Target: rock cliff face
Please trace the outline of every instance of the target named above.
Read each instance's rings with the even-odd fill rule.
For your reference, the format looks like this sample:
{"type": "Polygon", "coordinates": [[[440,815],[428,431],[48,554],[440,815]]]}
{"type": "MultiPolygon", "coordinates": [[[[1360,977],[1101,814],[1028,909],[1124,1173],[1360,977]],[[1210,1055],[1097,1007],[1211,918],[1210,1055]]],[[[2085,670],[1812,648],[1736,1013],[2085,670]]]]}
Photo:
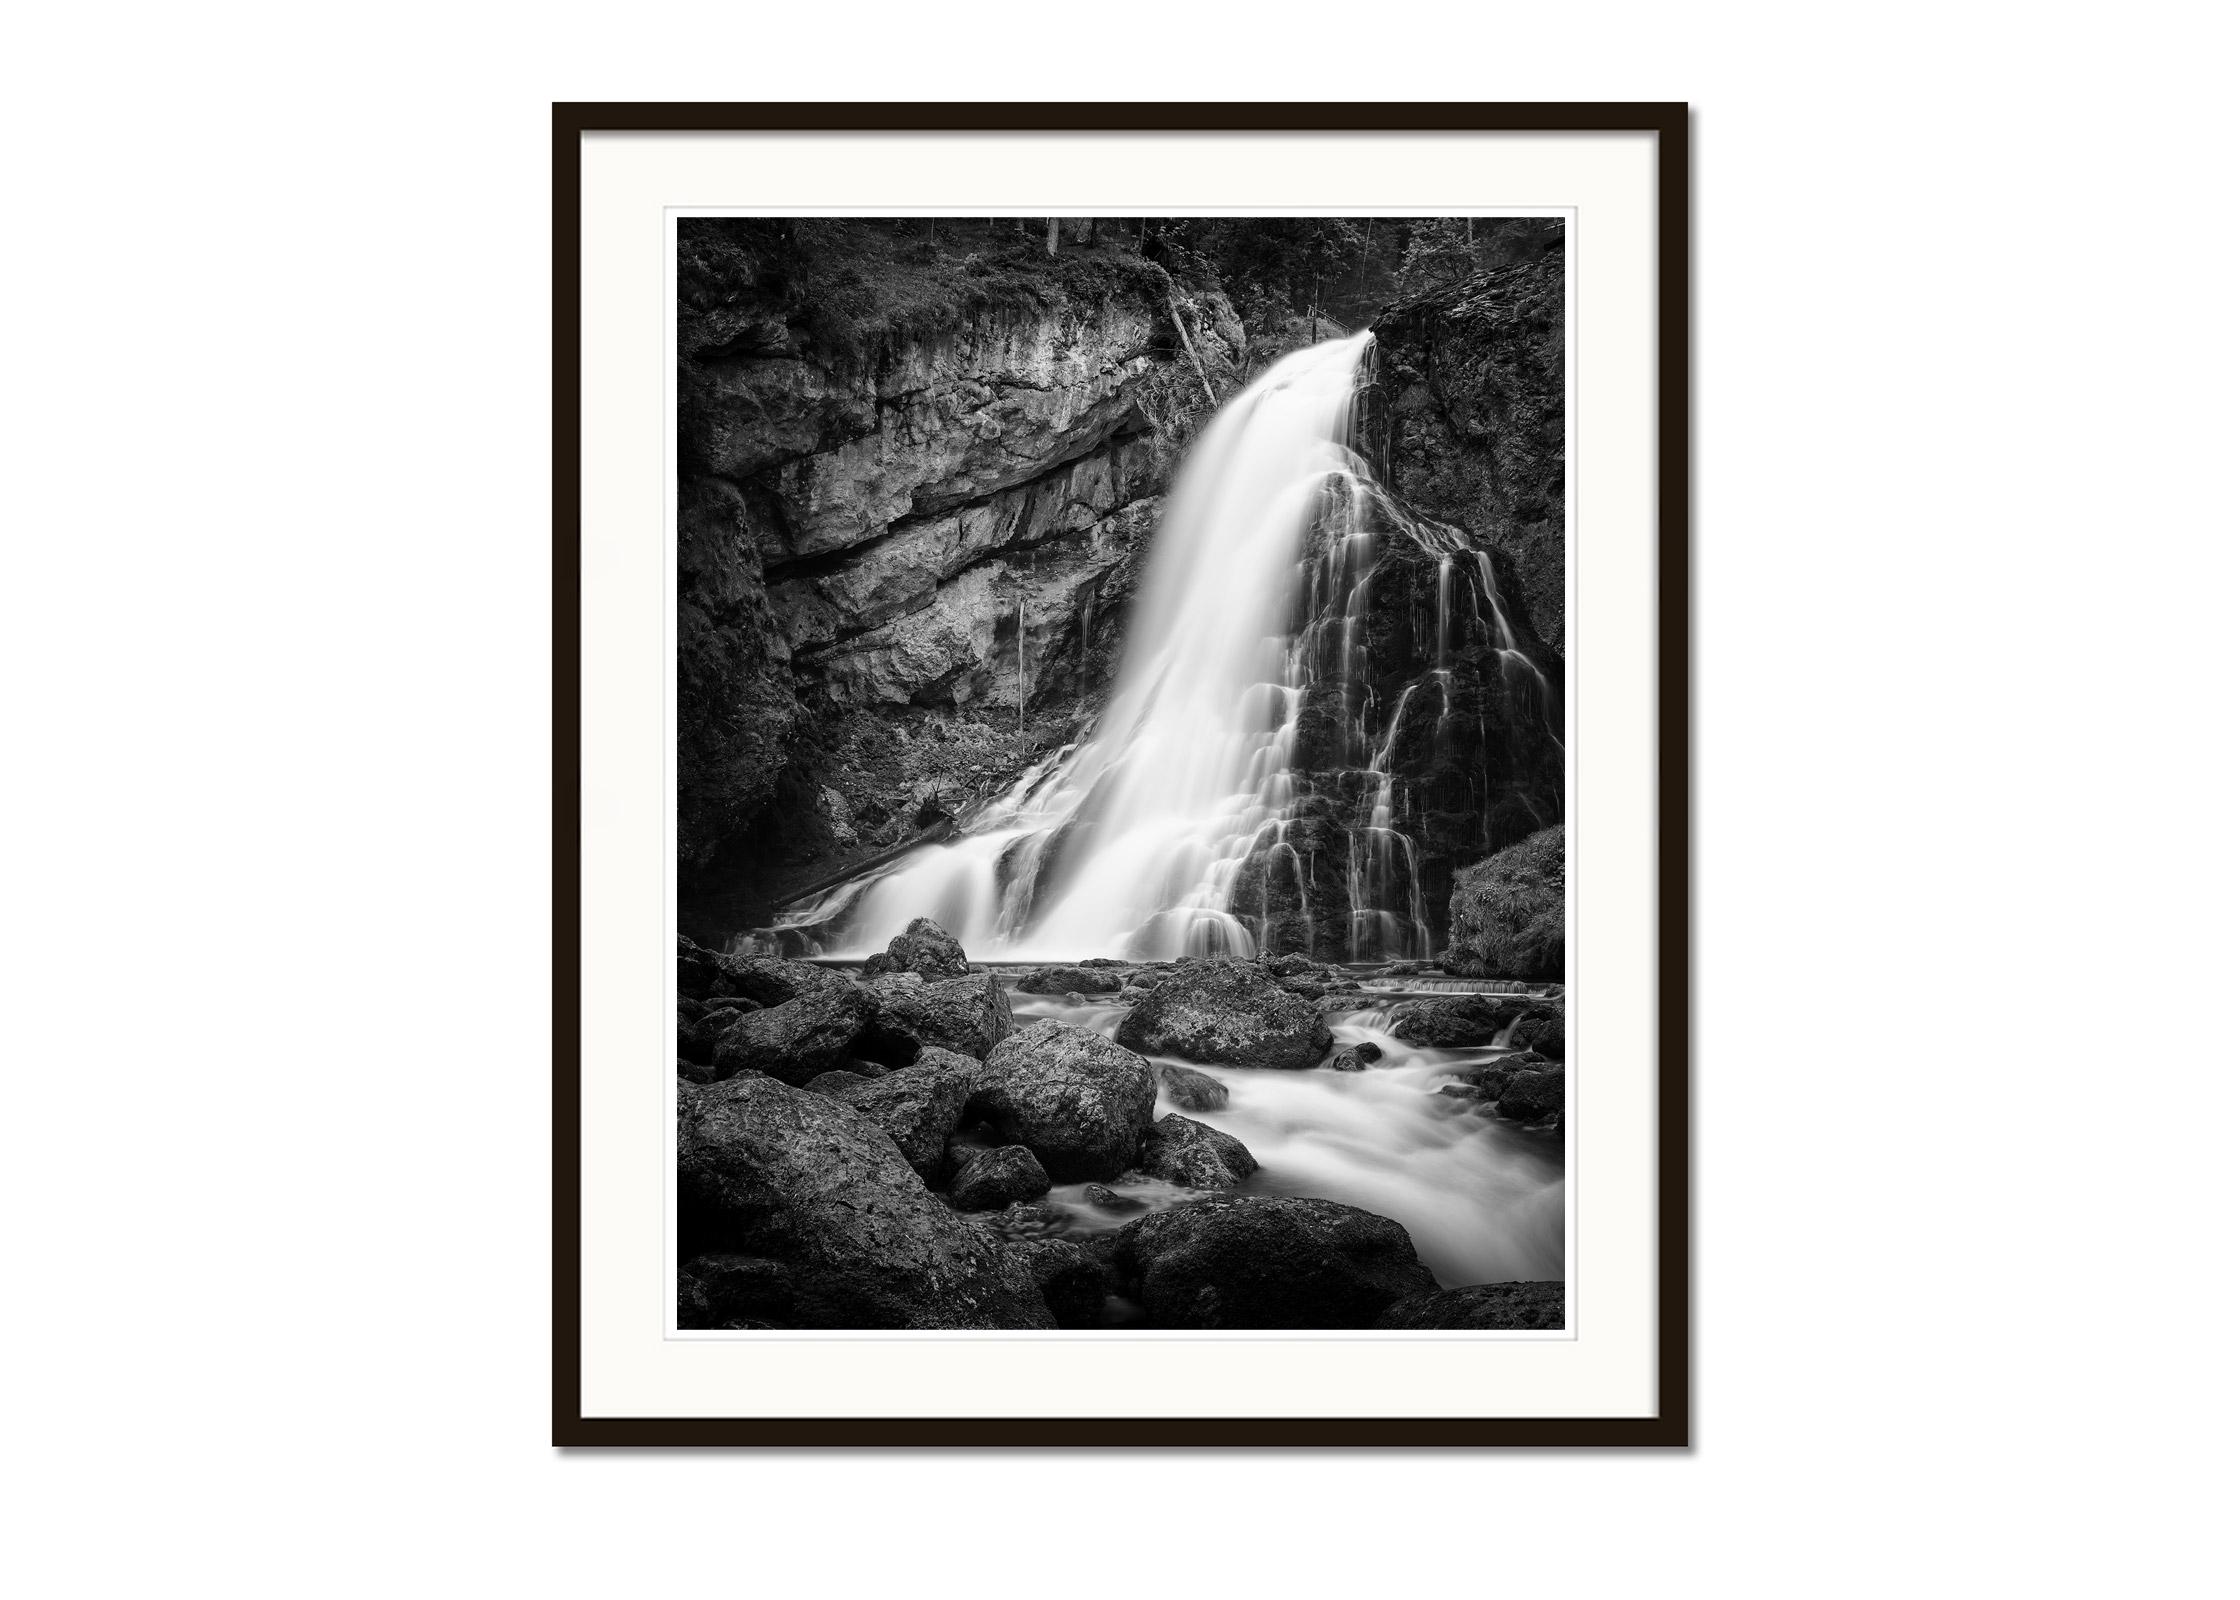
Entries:
{"type": "MultiPolygon", "coordinates": [[[[1213,404],[1237,386],[1245,354],[1244,331],[1219,293],[1184,291],[1149,263],[1082,254],[963,264],[979,275],[930,312],[921,294],[854,285],[855,318],[836,330],[827,314],[833,293],[776,283],[753,254],[687,240],[680,323],[680,852],[689,903],[715,887],[759,899],[897,843],[1002,785],[1038,751],[1071,736],[1099,705],[1122,638],[1122,612],[1172,468],[1213,404]]],[[[935,267],[902,261],[893,280],[919,290],[935,267]]]]}
{"type": "Polygon", "coordinates": [[[1518,595],[1538,653],[1560,659],[1565,652],[1564,252],[1560,236],[1549,235],[1534,256],[1390,308],[1377,319],[1381,433],[1376,454],[1385,480],[1419,512],[1466,528],[1491,553],[1502,579],[1518,595]]]}
{"type": "MultiPolygon", "coordinates": [[[[1509,636],[1475,621],[1454,625],[1444,694],[1430,684],[1411,697],[1393,743],[1392,767],[1419,854],[1419,877],[1434,947],[1446,945],[1450,885],[1464,866],[1564,820],[1565,813],[1563,730],[1565,667],[1564,255],[1560,235],[1548,235],[1537,254],[1391,308],[1376,320],[1379,364],[1363,442],[1387,485],[1415,512],[1457,530],[1469,552],[1467,567],[1490,571],[1509,636]]],[[[1395,683],[1437,611],[1438,562],[1420,550],[1404,550],[1371,651],[1395,683]]],[[[1449,569],[1450,608],[1459,615],[1470,575],[1459,556],[1449,569]]]]}
{"type": "Polygon", "coordinates": [[[1461,868],[1564,819],[1563,257],[1560,236],[1549,234],[1526,258],[1399,304],[1376,318],[1375,378],[1364,393],[1357,445],[1399,503],[1437,538],[1436,549],[1385,528],[1354,639],[1361,652],[1350,687],[1328,673],[1306,697],[1295,754],[1307,792],[1284,842],[1248,861],[1238,877],[1236,909],[1264,919],[1262,943],[1329,961],[1399,949],[1411,936],[1423,956],[1447,944],[1450,887],[1461,868]],[[1365,899],[1390,907],[1403,923],[1420,911],[1421,932],[1378,924],[1360,910],[1365,899]],[[1406,842],[1382,839],[1369,826],[1382,807],[1406,842]]]}

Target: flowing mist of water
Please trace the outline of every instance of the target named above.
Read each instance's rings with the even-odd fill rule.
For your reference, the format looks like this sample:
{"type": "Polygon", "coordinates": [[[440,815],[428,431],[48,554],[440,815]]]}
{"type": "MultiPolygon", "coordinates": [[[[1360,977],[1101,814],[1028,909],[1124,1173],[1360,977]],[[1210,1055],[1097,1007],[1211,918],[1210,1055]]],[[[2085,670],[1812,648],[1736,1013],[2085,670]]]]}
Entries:
{"type": "MultiPolygon", "coordinates": [[[[1356,962],[1432,954],[1416,845],[1397,817],[1393,754],[1419,683],[1435,683],[1442,720],[1448,713],[1456,559],[1467,552],[1456,530],[1423,524],[1392,504],[1352,446],[1356,398],[1372,336],[1364,333],[1299,350],[1277,363],[1219,411],[1191,452],[1174,486],[1137,595],[1116,686],[1093,732],[1033,767],[1004,795],[963,820],[964,833],[787,908],[765,937],[787,952],[866,956],[918,915],[936,919],[979,959],[1166,958],[1260,952],[1275,910],[1314,931],[1304,872],[1289,862],[1295,898],[1269,906],[1264,872],[1254,906],[1235,904],[1238,873],[1256,853],[1282,857],[1303,787],[1293,762],[1301,708],[1310,689],[1333,686],[1345,720],[1343,754],[1365,778],[1358,814],[1347,829],[1345,953],[1356,962]],[[1439,558],[1436,663],[1382,716],[1363,685],[1363,622],[1380,540],[1396,530],[1439,558]]],[[[1552,705],[1546,680],[1516,646],[1486,555],[1476,552],[1470,617],[1497,632],[1503,681],[1547,721],[1552,705]]],[[[1019,675],[1024,718],[1024,616],[1019,675]]]]}
{"type": "MultiPolygon", "coordinates": [[[[1478,1116],[1436,1089],[1461,1069],[1499,1058],[1503,1049],[1438,1050],[1407,1044],[1386,1031],[1387,1011],[1373,1008],[1329,1019],[1339,1048],[1366,1042],[1380,1046],[1385,1057],[1366,1072],[1272,1071],[1192,1064],[1192,1070],[1219,1078],[1230,1091],[1226,1109],[1185,1113],[1240,1138],[1261,1164],[1242,1192],[1330,1199],[1394,1219],[1407,1228],[1419,1256],[1443,1285],[1565,1278],[1562,1137],[1478,1116]]],[[[1046,1015],[1111,1034],[1125,1007],[1071,1004],[1048,996],[1014,995],[1020,1024],[1046,1015]]],[[[1106,1212],[1087,1202],[1081,1185],[1068,1185],[1048,1196],[1083,1228],[1102,1229],[1124,1225],[1133,1215],[1106,1212]]],[[[1156,1208],[1186,1197],[1188,1193],[1152,1179],[1114,1184],[1118,1192],[1156,1208]]],[[[1158,1113],[1176,1110],[1161,1093],[1158,1113]]]]}

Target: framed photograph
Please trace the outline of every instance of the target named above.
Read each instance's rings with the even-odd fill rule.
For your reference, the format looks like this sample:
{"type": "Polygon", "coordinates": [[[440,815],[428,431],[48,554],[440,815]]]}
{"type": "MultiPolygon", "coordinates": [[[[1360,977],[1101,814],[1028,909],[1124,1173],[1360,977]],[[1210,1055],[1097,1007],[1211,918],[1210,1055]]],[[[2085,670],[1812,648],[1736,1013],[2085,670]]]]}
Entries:
{"type": "Polygon", "coordinates": [[[562,104],[554,106],[554,1442],[564,1445],[1685,1445],[1689,1439],[1688,166],[1683,104],[562,104]]]}

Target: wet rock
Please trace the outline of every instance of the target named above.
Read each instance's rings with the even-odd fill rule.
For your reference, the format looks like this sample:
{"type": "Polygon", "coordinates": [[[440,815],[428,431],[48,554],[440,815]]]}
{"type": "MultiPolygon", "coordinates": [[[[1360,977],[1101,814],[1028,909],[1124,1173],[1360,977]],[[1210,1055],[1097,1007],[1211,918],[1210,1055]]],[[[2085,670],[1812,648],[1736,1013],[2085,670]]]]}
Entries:
{"type": "Polygon", "coordinates": [[[1044,1301],[1060,1328],[1094,1328],[1104,1325],[1105,1304],[1109,1290],[1109,1270],[1078,1243],[1052,1239],[1031,1239],[1008,1242],[1004,1248],[1022,1262],[1042,1293],[1044,1301]]]}
{"type": "Polygon", "coordinates": [[[890,975],[865,985],[876,1013],[863,1038],[864,1054],[892,1065],[908,1065],[924,1049],[940,1049],[979,1059],[1014,1030],[1008,995],[995,975],[982,973],[955,979],[927,982],[915,974],[890,975]]]}
{"type": "Polygon", "coordinates": [[[969,967],[959,942],[931,918],[918,917],[890,941],[886,951],[867,960],[862,970],[865,979],[911,971],[930,981],[965,977],[969,967]]]}
{"type": "Polygon", "coordinates": [[[1050,966],[1033,969],[1020,977],[1016,986],[1024,993],[1098,995],[1114,993],[1121,988],[1121,974],[1109,968],[1094,969],[1082,966],[1050,966]]]}
{"type": "Polygon", "coordinates": [[[1456,875],[1450,899],[1449,970],[1490,977],[1561,980],[1565,973],[1566,830],[1558,827],[1539,832],[1456,875]]]}
{"type": "Polygon", "coordinates": [[[934,1048],[924,1050],[910,1066],[835,1088],[834,1095],[886,1131],[910,1165],[930,1184],[939,1184],[950,1168],[946,1145],[962,1118],[980,1063],[955,1052],[934,1048]]]}
{"type": "Polygon", "coordinates": [[[1084,1187],[1083,1196],[1085,1201],[1101,1210],[1114,1213],[1138,1212],[1146,1209],[1146,1203],[1130,1196],[1123,1195],[1102,1184],[1091,1183],[1084,1187]]]}
{"type": "Polygon", "coordinates": [[[1031,1200],[1049,1192],[1050,1179],[1032,1151],[1021,1145],[1008,1145],[976,1152],[962,1163],[950,1186],[950,1198],[959,1209],[969,1211],[999,1210],[1015,1202],[1031,1200]]]}
{"type": "Polygon", "coordinates": [[[1562,1009],[1537,1004],[1525,1013],[1510,1032],[1509,1040],[1511,1044],[1529,1049],[1549,1058],[1560,1060],[1565,1056],[1565,1018],[1562,1009]]]}
{"type": "Polygon", "coordinates": [[[1520,1121],[1532,1122],[1561,1113],[1565,1102],[1565,1075],[1560,1065],[1549,1069],[1512,1071],[1501,1085],[1494,1099],[1495,1108],[1500,1115],[1520,1121]]]}
{"type": "Polygon", "coordinates": [[[1315,1066],[1330,1048],[1331,1036],[1326,1021],[1313,1003],[1280,987],[1257,967],[1234,959],[1194,962],[1162,977],[1119,1025],[1118,1041],[1136,1050],[1234,1066],[1295,1070],[1315,1066]]]}
{"type": "Polygon", "coordinates": [[[1557,231],[1516,242],[1514,259],[1385,307],[1374,322],[1386,420],[1388,485],[1418,513],[1469,528],[1493,548],[1510,602],[1512,624],[1561,653],[1565,637],[1566,577],[1564,554],[1564,246],[1557,231]]]}
{"type": "Polygon", "coordinates": [[[1012,1242],[1057,1238],[1067,1233],[1071,1225],[1070,1218],[1058,1207],[1035,1201],[1014,1202],[999,1212],[976,1215],[973,1220],[987,1229],[1000,1240],[1012,1242]]]}
{"type": "Polygon", "coordinates": [[[745,1076],[703,1089],[681,1088],[676,1126],[676,1227],[681,1255],[751,1255],[783,1263],[794,1298],[788,1325],[813,1329],[992,1329],[1048,1327],[1048,1313],[1033,1285],[983,1228],[975,1228],[926,1188],[886,1136],[849,1107],[761,1076],[745,1076]]]}
{"type": "Polygon", "coordinates": [[[1148,1175],[1189,1188],[1207,1190],[1233,1187],[1258,1169],[1259,1164],[1241,1140],[1208,1125],[1176,1114],[1168,1114],[1155,1121],[1138,1158],[1138,1168],[1148,1175]]]}
{"type": "Polygon", "coordinates": [[[1230,1094],[1226,1085],[1211,1075],[1171,1064],[1161,1064],[1157,1069],[1158,1083],[1170,1101],[1184,1111],[1209,1111],[1223,1109],[1229,1104],[1230,1094]]]}
{"type": "Polygon", "coordinates": [[[954,1213],[927,1189],[886,1134],[850,1108],[757,1074],[701,1088],[680,1088],[677,1166],[680,1254],[743,1254],[782,1262],[793,1294],[790,1325],[808,1328],[1033,1328],[1050,1326],[1050,1315],[1029,1275],[983,1230],[954,1213]]]}
{"type": "Polygon", "coordinates": [[[1367,1326],[1394,1301],[1435,1291],[1439,1285],[1417,1259],[1406,1230],[1390,1219],[1331,1201],[1269,1196],[1215,1196],[1152,1213],[1121,1230],[1114,1258],[1122,1292],[1141,1302],[1152,1327],[1202,1329],[1262,1329],[1367,1326]]]}
{"type": "Polygon", "coordinates": [[[874,1012],[869,996],[858,986],[844,981],[803,992],[799,997],[757,1011],[735,1014],[727,1028],[714,1041],[711,1058],[718,1079],[728,1079],[746,1071],[761,1073],[798,1087],[825,1073],[841,1068],[855,1056],[858,1039],[872,1022],[874,1012]]]}
{"type": "Polygon", "coordinates": [[[1408,1043],[1438,1048],[1457,1048],[1488,1045],[1509,1023],[1524,1012],[1526,1002],[1510,996],[1454,995],[1408,1001],[1395,1008],[1391,1032],[1408,1043]]]}
{"type": "Polygon", "coordinates": [[[790,1277],[781,1262],[733,1253],[712,1253],[693,1258],[678,1269],[678,1326],[682,1329],[735,1329],[745,1327],[783,1325],[794,1309],[790,1277]]]}
{"type": "Polygon", "coordinates": [[[1150,1123],[1157,1090],[1151,1069],[1141,1058],[1091,1030],[1047,1019],[1011,1035],[989,1053],[966,1113],[989,1120],[1005,1141],[1029,1146],[1056,1182],[1111,1179],[1132,1165],[1150,1123]]]}
{"type": "Polygon", "coordinates": [[[713,1000],[748,1000],[770,1008],[804,996],[852,987],[847,974],[810,963],[770,957],[726,956],[720,958],[721,972],[713,1000]]]}
{"type": "Polygon", "coordinates": [[[1339,1050],[1334,1053],[1329,1064],[1332,1070],[1342,1072],[1360,1072],[1365,1070],[1373,1057],[1363,1055],[1363,1047],[1356,1046],[1339,1050]]]}
{"type": "Polygon", "coordinates": [[[1562,1329],[1565,1324],[1565,1283],[1520,1281],[1474,1285],[1415,1296],[1393,1303],[1371,1324],[1377,1329],[1431,1331],[1436,1330],[1562,1329]]]}

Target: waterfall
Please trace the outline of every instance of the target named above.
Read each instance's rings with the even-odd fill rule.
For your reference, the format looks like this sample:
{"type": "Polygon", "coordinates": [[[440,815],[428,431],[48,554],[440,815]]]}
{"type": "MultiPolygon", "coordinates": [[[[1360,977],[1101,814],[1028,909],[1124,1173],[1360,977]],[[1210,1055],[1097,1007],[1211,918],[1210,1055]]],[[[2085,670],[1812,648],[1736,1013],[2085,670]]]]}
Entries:
{"type": "MultiPolygon", "coordinates": [[[[1352,447],[1355,399],[1372,336],[1364,333],[1298,350],[1275,364],[1215,415],[1175,482],[1135,598],[1114,692],[1090,735],[1030,767],[1007,792],[964,821],[964,836],[925,848],[784,912],[770,933],[784,949],[867,955],[915,916],[934,917],[981,959],[1159,958],[1259,951],[1275,918],[1296,918],[1311,943],[1317,921],[1309,891],[1315,840],[1292,841],[1305,783],[1294,764],[1301,712],[1311,692],[1334,709],[1355,813],[1345,828],[1348,955],[1360,959],[1431,954],[1415,841],[1397,825],[1394,753],[1416,684],[1401,689],[1387,726],[1373,733],[1363,634],[1381,531],[1398,530],[1438,560],[1436,666],[1443,728],[1449,702],[1454,559],[1468,548],[1458,531],[1423,524],[1390,501],[1352,447]],[[1238,906],[1237,877],[1250,860],[1260,881],[1238,906]],[[1270,892],[1269,876],[1288,871],[1293,889],[1270,892]]],[[[1518,650],[1482,551],[1471,616],[1491,604],[1503,666],[1539,680],[1535,707],[1551,704],[1545,681],[1518,650]]],[[[1024,729],[1026,613],[1019,611],[1019,716],[1024,729]]]]}

